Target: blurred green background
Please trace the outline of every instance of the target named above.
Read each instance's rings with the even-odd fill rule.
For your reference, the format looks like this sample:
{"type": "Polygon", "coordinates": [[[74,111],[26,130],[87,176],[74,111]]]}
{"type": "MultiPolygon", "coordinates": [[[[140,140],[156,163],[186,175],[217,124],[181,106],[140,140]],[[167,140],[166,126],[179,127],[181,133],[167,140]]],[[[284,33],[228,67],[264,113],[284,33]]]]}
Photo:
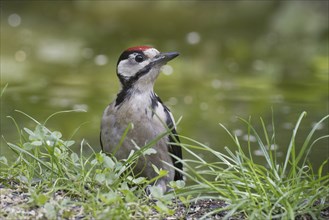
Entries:
{"type": "MultiPolygon", "coordinates": [[[[18,142],[19,136],[13,123],[7,116],[11,116],[15,118],[19,126],[33,128],[33,123],[23,115],[13,111],[18,109],[41,121],[54,112],[71,109],[85,109],[87,113],[70,113],[56,116],[47,123],[48,127],[62,132],[65,139],[73,138],[78,141],[84,139],[99,151],[99,126],[102,113],[107,104],[115,98],[120,87],[115,72],[117,59],[123,50],[129,47],[139,45],[151,45],[162,51],[178,51],[181,55],[167,66],[164,73],[158,78],[155,90],[172,111],[176,119],[183,117],[178,126],[179,133],[197,140],[221,151],[227,146],[233,148],[231,140],[219,125],[220,122],[240,137],[242,144],[247,139],[246,126],[238,120],[238,116],[247,119],[251,116],[252,123],[261,131],[259,117],[264,119],[270,131],[273,114],[277,133],[277,145],[272,147],[277,149],[277,157],[283,158],[292,133],[293,126],[302,111],[308,111],[307,116],[298,132],[297,146],[303,141],[315,122],[328,113],[328,1],[217,1],[25,1],[1,1],[1,87],[8,86],[1,100],[1,133],[8,142],[18,142]],[[80,126],[78,133],[73,132],[80,126]]],[[[311,162],[317,167],[321,161],[328,158],[328,138],[317,143],[311,153],[311,162]]],[[[328,121],[317,130],[317,136],[328,134],[328,121]]],[[[1,154],[12,157],[6,146],[1,139],[1,154]]],[[[262,156],[255,142],[252,148],[257,159],[262,160],[262,156]]],[[[209,155],[200,155],[210,161],[209,155]]]]}

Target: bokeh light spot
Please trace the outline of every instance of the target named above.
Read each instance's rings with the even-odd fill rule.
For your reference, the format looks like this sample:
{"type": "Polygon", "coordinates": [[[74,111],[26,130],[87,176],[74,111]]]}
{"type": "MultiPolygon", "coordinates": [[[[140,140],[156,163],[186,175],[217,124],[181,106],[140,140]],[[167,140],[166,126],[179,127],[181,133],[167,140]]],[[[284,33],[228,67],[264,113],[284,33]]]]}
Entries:
{"type": "Polygon", "coordinates": [[[208,110],[209,107],[207,103],[203,102],[200,104],[200,108],[203,112],[204,111],[208,110]]]}
{"type": "Polygon", "coordinates": [[[216,79],[215,79],[213,80],[212,80],[211,84],[214,89],[219,89],[221,87],[222,83],[220,80],[216,79]]]}
{"type": "Polygon", "coordinates": [[[26,55],[25,51],[21,50],[20,50],[16,52],[15,55],[15,60],[18,62],[24,62],[26,59],[26,55]]]}
{"type": "Polygon", "coordinates": [[[184,99],[184,103],[187,104],[192,104],[193,101],[193,97],[191,96],[185,96],[184,99]]]}
{"type": "Polygon", "coordinates": [[[17,14],[11,14],[10,16],[9,14],[8,21],[9,25],[13,27],[16,27],[20,25],[21,23],[21,17],[17,14]]]}
{"type": "Polygon", "coordinates": [[[194,44],[198,44],[200,42],[201,38],[199,33],[197,32],[190,32],[186,35],[186,39],[188,43],[194,45],[194,44]]]}
{"type": "Polygon", "coordinates": [[[173,69],[172,66],[168,65],[164,65],[164,67],[163,65],[161,69],[162,71],[165,75],[171,75],[173,73],[173,69]]]}
{"type": "Polygon", "coordinates": [[[94,60],[95,64],[101,66],[106,65],[108,63],[108,59],[106,55],[100,54],[101,55],[97,55],[94,60]]]}

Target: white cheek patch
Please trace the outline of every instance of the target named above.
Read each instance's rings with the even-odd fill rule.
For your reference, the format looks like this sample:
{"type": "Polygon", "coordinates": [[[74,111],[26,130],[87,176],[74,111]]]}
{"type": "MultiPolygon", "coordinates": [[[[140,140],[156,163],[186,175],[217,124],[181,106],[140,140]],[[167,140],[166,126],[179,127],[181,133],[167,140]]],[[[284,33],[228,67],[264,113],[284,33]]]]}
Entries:
{"type": "Polygon", "coordinates": [[[145,49],[144,54],[150,58],[152,58],[159,54],[160,52],[154,48],[150,48],[146,50],[145,49]]]}
{"type": "Polygon", "coordinates": [[[130,77],[134,75],[142,69],[149,63],[146,61],[139,63],[137,63],[130,59],[126,59],[128,60],[123,60],[119,62],[117,69],[119,74],[125,77],[130,77]]]}

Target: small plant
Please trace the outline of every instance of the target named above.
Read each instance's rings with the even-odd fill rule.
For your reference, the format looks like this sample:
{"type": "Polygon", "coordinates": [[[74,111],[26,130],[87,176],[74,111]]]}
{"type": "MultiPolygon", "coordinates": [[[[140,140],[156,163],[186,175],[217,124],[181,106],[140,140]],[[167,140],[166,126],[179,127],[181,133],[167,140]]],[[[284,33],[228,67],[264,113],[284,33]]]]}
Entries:
{"type": "Polygon", "coordinates": [[[329,115],[320,120],[313,128],[305,140],[300,150],[297,152],[295,142],[299,125],[306,114],[305,112],[300,115],[293,132],[283,164],[276,162],[275,153],[266,146],[271,146],[275,144],[275,131],[271,138],[262,119],[261,120],[265,140],[261,139],[258,133],[249,121],[241,119],[247,126],[249,135],[254,135],[257,140],[258,146],[261,150],[266,160],[266,164],[259,164],[254,161],[250,141],[244,146],[240,143],[238,137],[230,132],[222,125],[221,126],[225,129],[237,148],[237,152],[233,152],[226,146],[226,154],[218,152],[209,147],[187,137],[180,137],[193,144],[182,144],[185,150],[195,158],[183,161],[184,165],[187,169],[185,175],[195,183],[184,188],[179,195],[197,195],[197,198],[210,199],[220,199],[226,201],[228,206],[214,210],[203,217],[224,211],[227,213],[225,219],[241,212],[245,215],[247,219],[294,219],[298,216],[310,216],[314,219],[320,218],[320,211],[325,208],[328,208],[329,182],[329,174],[322,172],[324,166],[329,160],[324,161],[322,165],[316,173],[311,165],[307,163],[308,156],[314,144],[320,140],[329,137],[329,135],[317,138],[312,141],[315,131],[319,125],[329,118],[329,115]],[[205,151],[216,156],[217,161],[211,163],[204,160],[195,153],[196,150],[201,151],[205,151]]]}
{"type": "Polygon", "coordinates": [[[181,145],[185,150],[185,159],[181,161],[185,166],[184,174],[190,184],[180,181],[170,182],[169,187],[173,190],[167,194],[153,184],[168,172],[154,167],[159,176],[151,180],[141,177],[135,177],[131,171],[140,156],[153,154],[152,145],[166,133],[143,147],[136,146],[136,151],[131,152],[127,159],[118,161],[115,157],[99,152],[95,152],[91,146],[83,140],[80,144],[80,152],[74,152],[70,147],[77,144],[71,140],[64,140],[59,131],[52,131],[46,127],[46,122],[58,113],[52,114],[43,124],[21,112],[35,122],[35,129],[26,128],[20,129],[15,120],[11,118],[16,125],[20,138],[20,142],[16,144],[6,142],[16,155],[15,160],[11,162],[6,157],[0,156],[0,192],[12,195],[1,201],[0,218],[15,218],[33,219],[37,217],[51,219],[61,218],[102,219],[157,219],[169,217],[176,218],[184,218],[189,216],[191,204],[197,201],[210,201],[217,200],[220,205],[204,212],[203,218],[207,218],[219,213],[225,219],[243,218],[252,219],[294,219],[298,217],[321,218],[320,210],[328,209],[329,181],[329,174],[322,171],[328,160],[324,161],[321,167],[316,172],[306,159],[315,143],[329,136],[313,137],[318,126],[328,120],[329,115],[320,120],[312,129],[301,147],[297,148],[296,143],[297,133],[302,120],[306,113],[301,114],[292,133],[291,139],[283,162],[278,163],[274,152],[268,147],[276,144],[276,137],[274,125],[271,136],[261,118],[264,139],[248,121],[241,119],[247,127],[249,137],[253,135],[257,141],[257,148],[261,148],[266,164],[255,163],[252,153],[253,147],[250,139],[245,145],[241,144],[237,136],[229,132],[225,127],[221,125],[227,132],[237,150],[233,151],[227,147],[225,153],[219,152],[201,143],[187,137],[179,136],[182,141],[181,145]],[[200,151],[214,155],[218,160],[211,162],[207,161],[199,156],[200,151]],[[89,155],[84,154],[86,148],[93,152],[89,155]],[[21,202],[13,202],[16,198],[21,198],[21,202]],[[14,209],[10,208],[12,203],[16,204],[14,209]],[[180,215],[176,215],[178,210],[182,211],[180,215]],[[29,213],[30,209],[34,210],[34,214],[29,213]]]}
{"type": "MultiPolygon", "coordinates": [[[[8,163],[7,158],[1,156],[0,184],[9,187],[22,187],[29,197],[28,207],[37,207],[41,216],[52,219],[57,217],[74,216],[90,218],[107,218],[128,219],[142,216],[146,217],[150,215],[154,216],[159,215],[152,210],[157,209],[160,216],[173,213],[173,209],[166,207],[172,205],[170,195],[158,195],[155,187],[151,187],[151,197],[146,195],[145,188],[167,173],[163,170],[158,170],[159,176],[151,180],[147,180],[143,177],[135,177],[131,171],[139,156],[151,154],[151,144],[131,153],[126,160],[117,161],[115,157],[102,153],[97,153],[83,140],[80,147],[80,153],[74,152],[69,148],[76,143],[71,140],[63,140],[60,131],[51,131],[46,127],[46,123],[50,118],[58,113],[51,115],[43,124],[33,118],[21,112],[35,122],[36,126],[33,130],[25,128],[21,131],[12,117],[18,129],[21,141],[17,144],[7,142],[8,146],[17,156],[13,163],[8,163]],[[86,147],[92,151],[91,155],[87,156],[83,153],[86,147]],[[153,204],[153,199],[158,196],[159,201],[153,204]]],[[[0,214],[7,216],[9,214],[0,212],[0,214]]],[[[17,218],[13,212],[13,218],[17,218]]]]}

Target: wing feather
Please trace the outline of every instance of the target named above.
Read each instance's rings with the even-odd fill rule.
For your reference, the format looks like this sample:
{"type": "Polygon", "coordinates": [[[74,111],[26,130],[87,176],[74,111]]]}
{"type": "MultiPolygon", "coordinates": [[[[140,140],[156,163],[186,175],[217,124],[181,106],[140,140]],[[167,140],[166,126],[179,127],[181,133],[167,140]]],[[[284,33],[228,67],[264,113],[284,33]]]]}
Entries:
{"type": "MultiPolygon", "coordinates": [[[[167,127],[171,130],[171,134],[169,134],[168,139],[169,139],[168,148],[169,153],[170,153],[181,159],[182,159],[182,150],[180,146],[174,143],[180,143],[180,141],[176,128],[175,122],[173,116],[168,107],[166,107],[158,96],[156,96],[159,102],[163,105],[166,116],[166,123],[167,127]]],[[[173,163],[173,165],[177,168],[182,171],[183,169],[183,164],[175,158],[171,156],[173,163]]],[[[183,177],[182,173],[176,170],[175,171],[175,175],[174,180],[181,180],[184,178],[183,177]]]]}

